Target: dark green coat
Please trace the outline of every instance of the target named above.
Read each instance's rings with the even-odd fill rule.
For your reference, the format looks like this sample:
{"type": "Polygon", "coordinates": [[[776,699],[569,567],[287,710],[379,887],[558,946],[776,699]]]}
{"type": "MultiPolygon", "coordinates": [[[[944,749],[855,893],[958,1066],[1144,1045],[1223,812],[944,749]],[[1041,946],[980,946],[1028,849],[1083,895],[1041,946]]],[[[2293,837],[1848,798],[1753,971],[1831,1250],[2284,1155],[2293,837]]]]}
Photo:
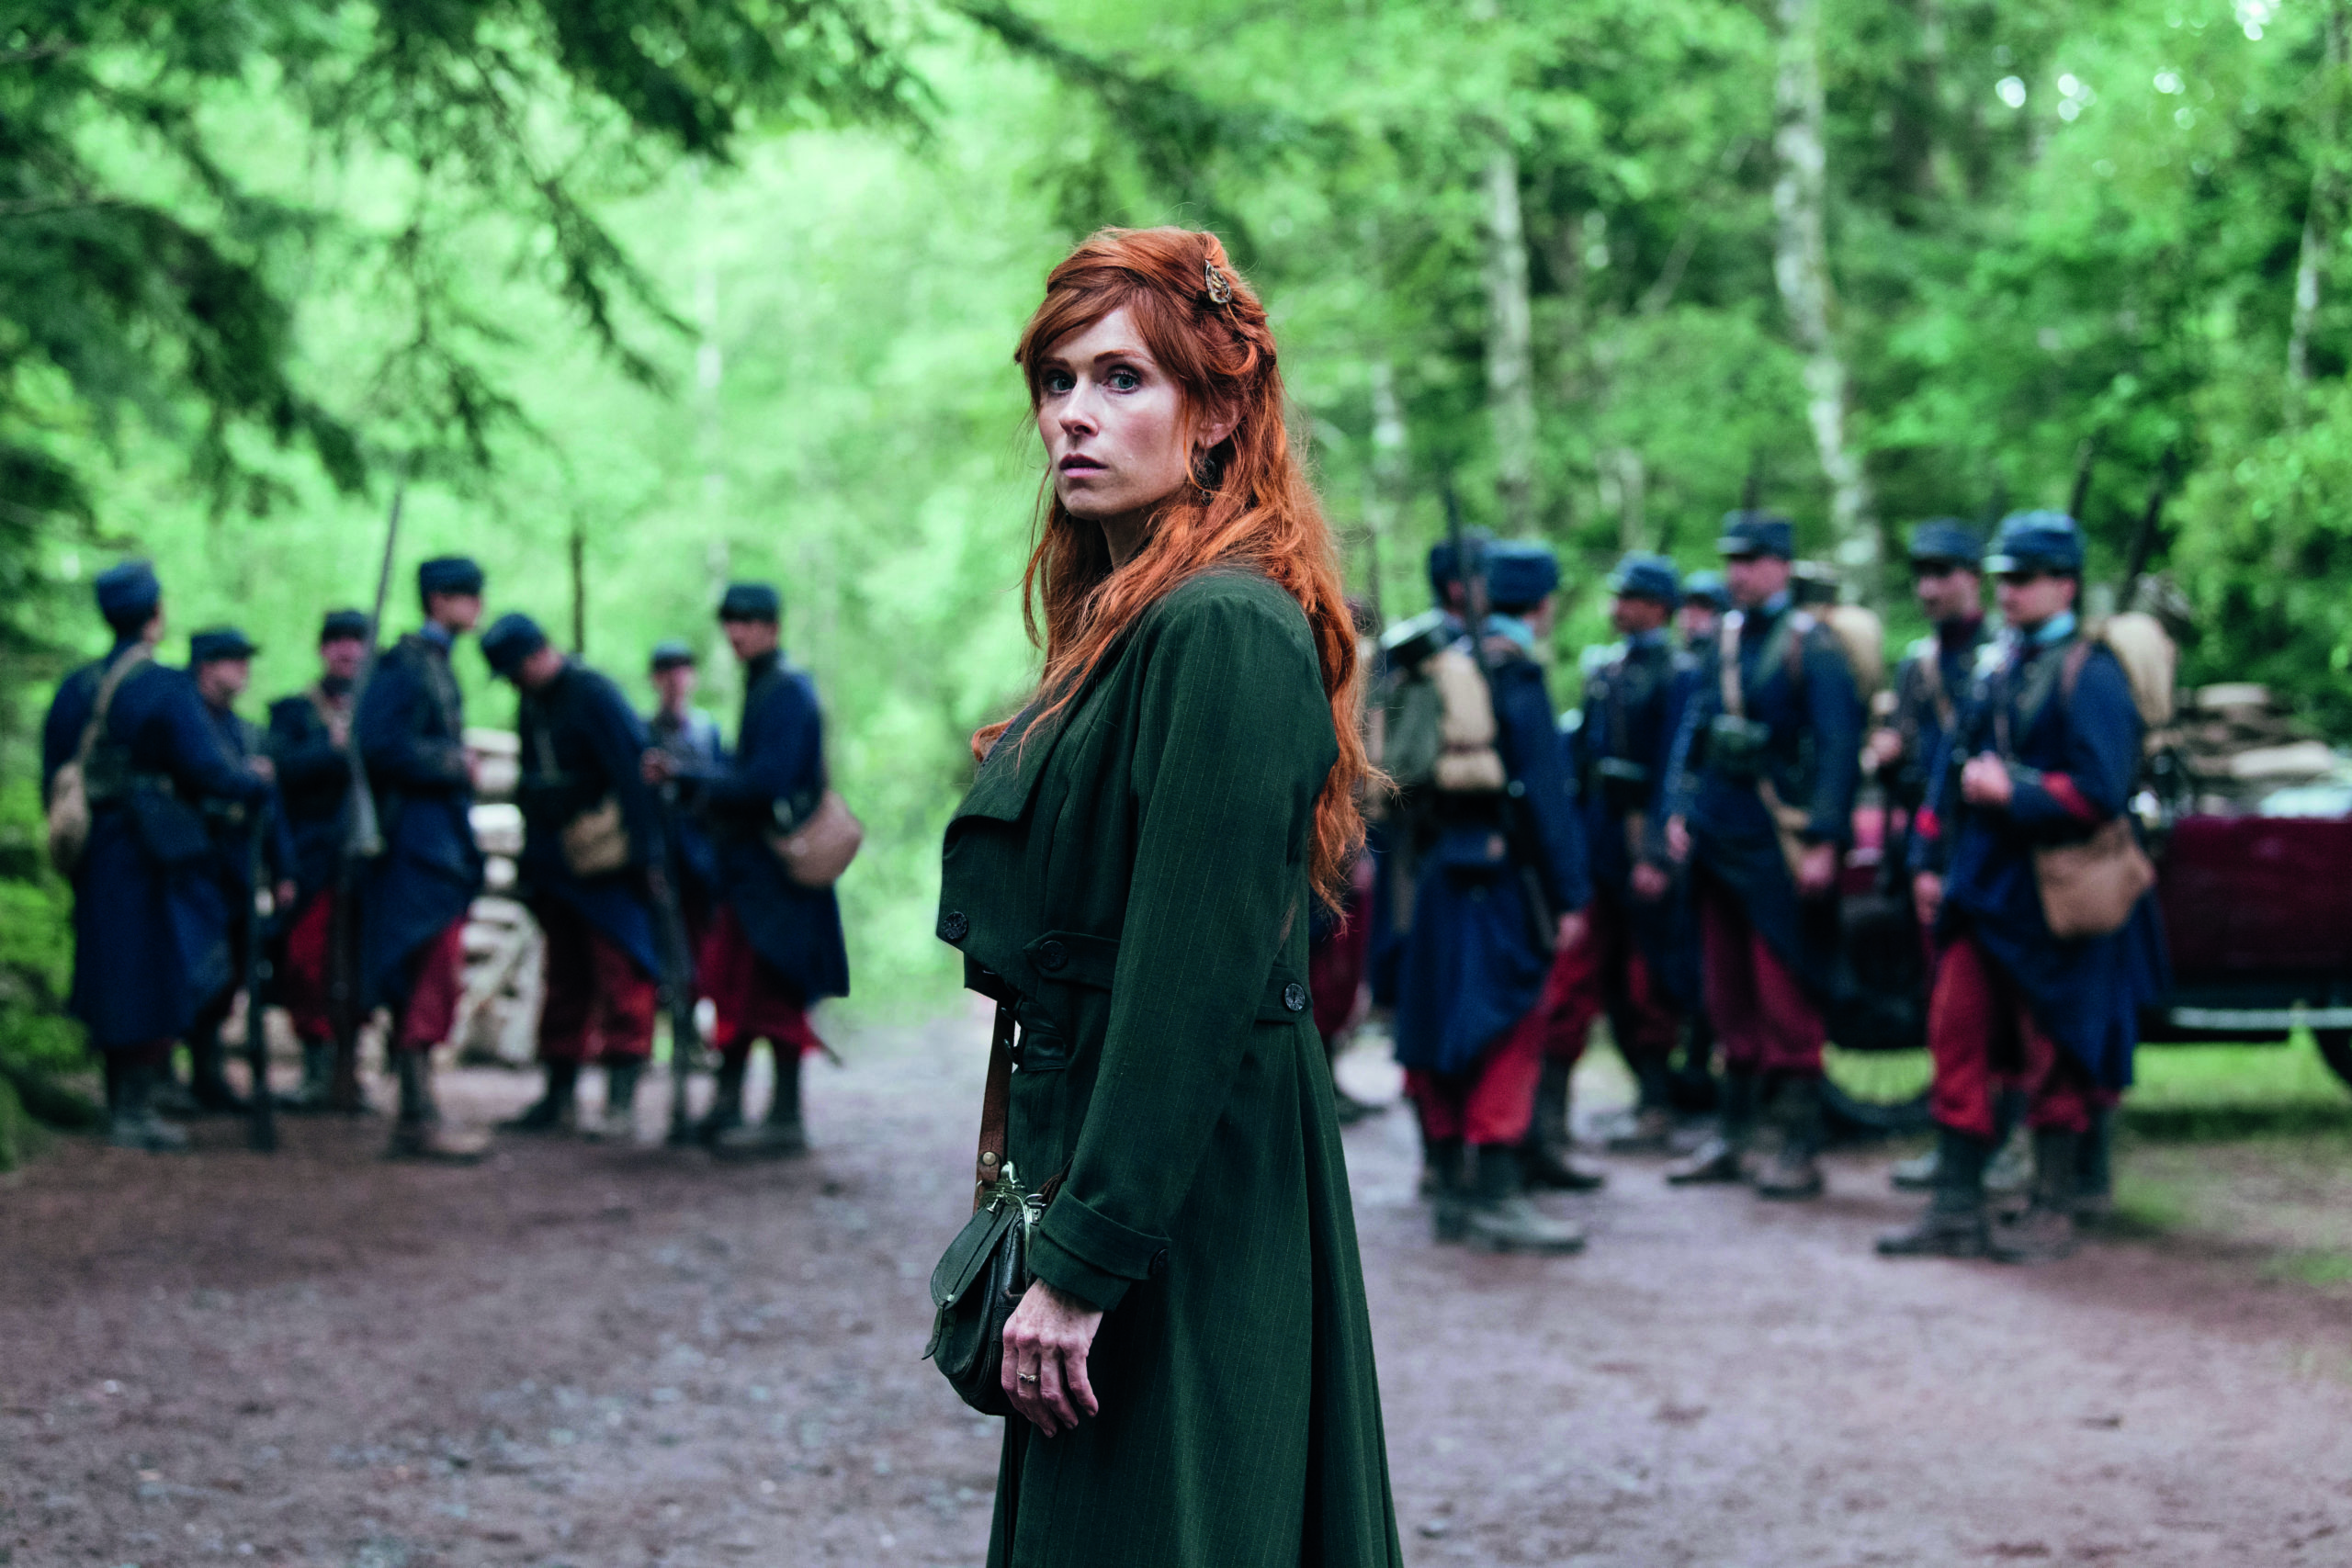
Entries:
{"type": "Polygon", "coordinates": [[[1025,1035],[1012,1085],[1007,1155],[1029,1187],[1068,1171],[1032,1242],[1035,1271],[1059,1288],[1106,1311],[1089,1364],[1102,1415],[1051,1440],[1009,1420],[990,1554],[991,1568],[1221,1568],[1399,1563],[1363,1278],[1329,1077],[1306,993],[1309,846],[1315,803],[1337,755],[1331,716],[1304,614],[1287,593],[1260,576],[1217,570],[1183,584],[1145,615],[1076,702],[1038,735],[1019,720],[993,750],[947,831],[939,933],[964,952],[976,987],[1019,998],[1025,1035]]]}

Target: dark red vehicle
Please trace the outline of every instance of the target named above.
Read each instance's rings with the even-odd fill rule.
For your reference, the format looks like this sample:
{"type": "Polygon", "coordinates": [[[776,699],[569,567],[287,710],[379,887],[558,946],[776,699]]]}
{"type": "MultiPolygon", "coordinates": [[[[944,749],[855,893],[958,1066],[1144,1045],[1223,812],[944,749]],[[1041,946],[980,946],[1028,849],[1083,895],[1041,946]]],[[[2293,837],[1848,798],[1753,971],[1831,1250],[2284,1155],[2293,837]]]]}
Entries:
{"type": "MultiPolygon", "coordinates": [[[[2143,1043],[2281,1043],[2299,1023],[2311,1029],[2330,1068],[2352,1086],[2352,796],[2331,802],[2324,792],[2300,791],[2297,810],[2333,806],[2337,815],[2180,815],[2163,821],[2148,835],[2174,975],[2174,991],[2142,1015],[2143,1043]]],[[[1901,858],[1905,825],[1900,813],[1868,805],[1856,813],[1856,840],[1846,867],[1842,919],[1853,995],[1832,1014],[1830,1037],[1843,1048],[1868,1052],[1924,1047],[1926,961],[1903,877],[1886,863],[1886,844],[1901,858]]],[[[1842,1119],[1880,1130],[1911,1126],[1924,1111],[1908,1081],[1849,1085],[1832,1100],[1842,1119]]]]}

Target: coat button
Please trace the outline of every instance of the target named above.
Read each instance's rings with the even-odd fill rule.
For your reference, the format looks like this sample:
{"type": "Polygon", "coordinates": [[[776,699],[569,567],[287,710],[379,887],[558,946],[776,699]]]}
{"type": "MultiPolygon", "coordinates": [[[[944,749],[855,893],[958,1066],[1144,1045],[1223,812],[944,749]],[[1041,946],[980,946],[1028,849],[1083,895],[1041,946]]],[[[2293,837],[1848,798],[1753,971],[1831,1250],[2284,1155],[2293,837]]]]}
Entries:
{"type": "Polygon", "coordinates": [[[969,920],[966,914],[960,911],[949,911],[942,917],[939,926],[939,933],[944,940],[949,942],[960,942],[969,932],[969,920]]]}
{"type": "Polygon", "coordinates": [[[1049,973],[1058,972],[1067,966],[1069,960],[1068,951],[1060,941],[1049,940],[1039,945],[1035,961],[1040,969],[1049,973]]]}
{"type": "Polygon", "coordinates": [[[1283,1004],[1286,1010],[1294,1013],[1304,1012],[1311,1000],[1306,987],[1299,982],[1295,981],[1287,984],[1282,994],[1283,1004]]]}

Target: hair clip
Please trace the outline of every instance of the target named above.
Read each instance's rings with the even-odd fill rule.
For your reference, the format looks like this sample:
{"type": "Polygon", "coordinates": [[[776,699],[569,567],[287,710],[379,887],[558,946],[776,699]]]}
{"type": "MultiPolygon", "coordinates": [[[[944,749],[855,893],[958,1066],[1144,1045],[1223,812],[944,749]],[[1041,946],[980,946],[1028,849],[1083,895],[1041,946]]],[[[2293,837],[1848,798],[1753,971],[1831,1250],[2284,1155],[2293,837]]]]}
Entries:
{"type": "Polygon", "coordinates": [[[1228,304],[1232,298],[1231,284],[1212,261],[1204,261],[1206,292],[1213,302],[1219,305],[1228,304]]]}

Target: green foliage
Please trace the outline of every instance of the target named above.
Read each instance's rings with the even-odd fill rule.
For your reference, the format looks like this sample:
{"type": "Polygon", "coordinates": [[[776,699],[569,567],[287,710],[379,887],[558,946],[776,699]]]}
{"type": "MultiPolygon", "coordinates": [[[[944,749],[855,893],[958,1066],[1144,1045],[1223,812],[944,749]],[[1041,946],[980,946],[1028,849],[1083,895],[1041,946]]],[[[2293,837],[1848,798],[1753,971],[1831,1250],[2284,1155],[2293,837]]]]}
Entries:
{"type": "MultiPolygon", "coordinates": [[[[587,656],[628,679],[658,636],[700,638],[713,708],[737,694],[708,608],[727,576],[773,576],[787,598],[786,643],[827,694],[838,776],[874,829],[845,889],[860,1002],[933,998],[956,977],[928,930],[937,833],[968,766],[964,739],[1031,678],[1014,593],[1038,477],[1009,351],[1047,267],[1099,223],[1213,223],[1273,308],[1288,378],[1353,581],[1409,614],[1450,485],[1477,523],[1499,515],[1488,404],[1486,172],[1505,148],[1518,166],[1532,312],[1538,525],[1570,562],[1560,651],[1600,633],[1602,570],[1636,543],[1704,563],[1721,514],[1750,485],[1826,546],[1828,505],[1774,267],[1774,17],[1743,0],[1126,6],[1094,0],[966,0],[895,10],[856,0],[481,0],[465,5],[51,5],[0,46],[0,694],[29,699],[100,639],[78,585],[118,546],[157,555],[176,626],[235,618],[261,639],[260,694],[299,685],[320,609],[365,601],[380,538],[384,456],[411,457],[407,568],[443,547],[481,556],[495,602],[571,626],[576,538],[587,656]],[[1404,449],[1375,446],[1378,387],[1396,389],[1404,449]]],[[[2342,200],[2317,209],[2324,260],[2304,392],[2288,389],[2286,334],[2317,171],[2343,167],[2344,71],[2325,64],[2326,5],[2240,8],[2220,0],[1952,6],[1823,0],[1834,325],[1853,380],[1852,430],[1890,535],[1918,517],[2064,502],[2086,456],[2094,575],[2119,575],[2161,490],[2151,564],[2176,576],[2199,614],[2186,679],[2261,678],[2332,724],[2352,723],[2342,497],[2352,484],[2342,200]]],[[[469,654],[460,664],[481,718],[510,711],[469,654]]],[[[54,889],[26,918],[57,941],[54,889]]]]}

